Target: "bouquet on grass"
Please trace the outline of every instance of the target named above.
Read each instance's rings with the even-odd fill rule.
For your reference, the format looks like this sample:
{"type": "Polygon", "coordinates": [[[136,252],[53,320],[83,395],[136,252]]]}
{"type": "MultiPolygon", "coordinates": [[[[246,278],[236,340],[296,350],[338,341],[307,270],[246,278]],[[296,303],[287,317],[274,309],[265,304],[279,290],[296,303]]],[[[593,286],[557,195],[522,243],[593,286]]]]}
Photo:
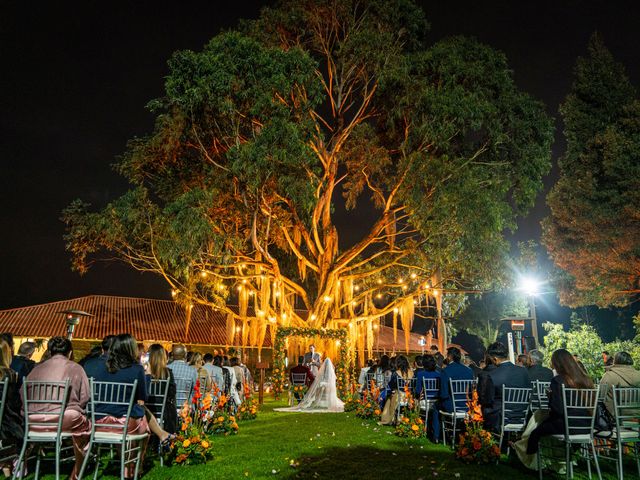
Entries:
{"type": "Polygon", "coordinates": [[[414,398],[408,386],[405,384],[404,391],[405,400],[407,405],[402,413],[399,417],[395,429],[395,435],[407,438],[418,438],[422,436],[424,429],[424,422],[420,414],[419,407],[414,398]]]}
{"type": "Polygon", "coordinates": [[[355,409],[357,418],[365,419],[380,420],[381,412],[379,404],[380,390],[376,385],[374,381],[371,381],[370,389],[363,390],[362,397],[358,402],[355,409]]]}
{"type": "Polygon", "coordinates": [[[238,421],[245,420],[254,420],[257,416],[258,406],[258,402],[252,397],[250,388],[246,382],[244,385],[244,400],[238,408],[236,415],[238,421]]]}
{"type": "Polygon", "coordinates": [[[500,450],[493,437],[490,432],[486,431],[483,427],[483,418],[481,408],[478,401],[478,393],[474,390],[471,396],[467,401],[469,411],[465,422],[466,430],[461,436],[455,450],[456,457],[467,463],[487,463],[492,462],[498,459],[500,455],[500,450]]]}
{"type": "Polygon", "coordinates": [[[230,435],[237,434],[238,430],[238,425],[235,417],[230,410],[228,403],[228,399],[225,394],[221,394],[219,397],[214,409],[210,412],[210,429],[211,433],[227,436],[230,435]]]}
{"type": "Polygon", "coordinates": [[[192,399],[193,408],[186,401],[180,411],[181,426],[180,431],[176,437],[173,444],[174,462],[180,465],[192,465],[205,463],[214,456],[211,446],[211,440],[208,435],[209,425],[209,415],[211,404],[211,394],[209,393],[202,395],[200,389],[200,384],[198,380],[194,389],[194,395],[192,399]]]}
{"type": "Polygon", "coordinates": [[[360,400],[356,384],[351,384],[345,397],[344,402],[344,412],[356,411],[357,407],[360,402],[360,400]]]}

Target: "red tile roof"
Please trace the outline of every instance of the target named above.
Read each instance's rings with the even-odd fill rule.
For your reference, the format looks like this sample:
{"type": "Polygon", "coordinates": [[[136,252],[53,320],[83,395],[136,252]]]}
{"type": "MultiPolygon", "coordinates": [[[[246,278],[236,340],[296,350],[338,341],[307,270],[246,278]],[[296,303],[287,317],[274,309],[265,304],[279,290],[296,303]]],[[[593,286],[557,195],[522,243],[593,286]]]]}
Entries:
{"type": "MultiPolygon", "coordinates": [[[[96,295],[38,305],[0,311],[0,332],[8,331],[19,337],[49,338],[55,335],[66,335],[65,315],[58,312],[69,310],[82,310],[96,316],[81,319],[74,333],[74,339],[99,340],[107,335],[129,332],[139,341],[183,342],[186,313],[183,308],[171,300],[165,300],[96,295]]],[[[221,312],[202,305],[194,305],[187,343],[218,346],[226,346],[226,316],[221,312]]],[[[382,326],[380,330],[379,340],[374,343],[374,350],[381,350],[403,352],[405,348],[403,331],[398,329],[397,342],[394,347],[392,328],[382,326]]],[[[411,332],[410,351],[415,352],[422,351],[419,342],[422,336],[411,332]]],[[[264,348],[271,348],[270,335],[266,335],[264,348]]]]}

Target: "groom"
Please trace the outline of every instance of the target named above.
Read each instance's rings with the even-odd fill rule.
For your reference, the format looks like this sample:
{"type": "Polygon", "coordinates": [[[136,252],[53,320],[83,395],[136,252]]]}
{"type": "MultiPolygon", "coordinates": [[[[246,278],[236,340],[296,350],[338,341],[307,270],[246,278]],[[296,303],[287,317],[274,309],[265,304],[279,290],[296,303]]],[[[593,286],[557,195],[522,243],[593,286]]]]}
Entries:
{"type": "Polygon", "coordinates": [[[311,371],[313,373],[314,377],[317,376],[319,365],[320,367],[320,354],[315,352],[315,347],[312,343],[309,348],[309,352],[305,353],[304,358],[304,365],[308,367],[311,371]]]}

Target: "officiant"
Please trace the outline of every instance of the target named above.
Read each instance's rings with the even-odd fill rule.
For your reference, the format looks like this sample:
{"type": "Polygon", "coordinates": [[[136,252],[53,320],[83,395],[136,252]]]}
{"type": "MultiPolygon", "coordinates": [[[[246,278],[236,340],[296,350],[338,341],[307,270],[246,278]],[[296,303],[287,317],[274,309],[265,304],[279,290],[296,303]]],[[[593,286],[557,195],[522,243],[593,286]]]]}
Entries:
{"type": "Polygon", "coordinates": [[[309,347],[309,352],[305,353],[304,358],[304,365],[308,367],[311,371],[313,373],[314,377],[317,376],[318,372],[321,362],[321,355],[315,351],[315,347],[312,343],[309,347]]]}

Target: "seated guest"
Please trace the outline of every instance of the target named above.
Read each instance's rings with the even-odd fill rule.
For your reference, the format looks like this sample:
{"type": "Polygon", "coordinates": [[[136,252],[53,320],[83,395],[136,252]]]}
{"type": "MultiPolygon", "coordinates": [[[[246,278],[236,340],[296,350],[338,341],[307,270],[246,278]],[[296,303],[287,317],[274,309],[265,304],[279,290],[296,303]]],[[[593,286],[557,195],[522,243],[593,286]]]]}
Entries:
{"type": "Polygon", "coordinates": [[[219,373],[218,380],[214,380],[221,392],[226,392],[227,384],[227,378],[230,386],[230,378],[229,374],[227,370],[223,368],[223,357],[220,355],[214,355],[214,361],[213,365],[219,369],[219,373]]]}
{"type": "Polygon", "coordinates": [[[404,355],[400,355],[395,359],[396,369],[391,376],[389,383],[386,390],[385,402],[381,417],[381,423],[388,425],[393,423],[398,403],[403,401],[405,397],[405,391],[400,391],[399,382],[400,379],[407,380],[413,378],[413,372],[410,368],[408,359],[404,355]]]}
{"type": "Polygon", "coordinates": [[[192,389],[194,388],[197,378],[197,373],[196,369],[188,364],[186,360],[187,356],[187,350],[185,346],[180,344],[174,344],[172,350],[172,355],[173,361],[167,365],[169,369],[171,369],[179,392],[177,401],[178,403],[178,408],[181,408],[184,402],[190,400],[192,389]],[[189,387],[189,392],[184,391],[189,387]]]}
{"type": "Polygon", "coordinates": [[[99,357],[102,355],[102,349],[101,345],[99,345],[97,346],[92,347],[88,354],[87,354],[77,363],[81,366],[84,367],[85,363],[94,358],[99,357]]]}
{"type": "Polygon", "coordinates": [[[94,377],[94,373],[98,370],[98,366],[102,367],[102,365],[106,363],[108,356],[108,352],[116,336],[110,335],[106,335],[103,339],[101,343],[101,355],[96,357],[91,358],[86,360],[83,365],[82,365],[88,378],[94,377]]]}
{"type": "Polygon", "coordinates": [[[37,364],[31,358],[36,348],[34,342],[24,342],[19,347],[17,355],[13,357],[11,364],[11,368],[18,373],[19,379],[19,383],[21,383],[23,378],[27,376],[35,366],[37,364]]]}
{"type": "Polygon", "coordinates": [[[444,367],[444,362],[445,358],[439,350],[438,346],[434,345],[433,344],[430,348],[430,352],[434,357],[436,361],[438,368],[439,369],[445,368],[444,367]]]}
{"type": "Polygon", "coordinates": [[[381,356],[380,361],[375,373],[382,374],[383,382],[382,388],[386,388],[393,372],[391,365],[390,358],[388,355],[385,354],[381,356]]]}
{"type": "Polygon", "coordinates": [[[529,352],[528,361],[529,366],[527,370],[528,372],[530,381],[550,382],[554,376],[552,370],[543,366],[544,354],[540,350],[534,349],[529,352]]]}
{"type": "Polygon", "coordinates": [[[420,372],[423,371],[424,367],[423,368],[424,356],[422,355],[417,355],[414,360],[414,377],[417,377],[420,372]]]}
{"type": "MultiPolygon", "coordinates": [[[[147,382],[143,366],[139,363],[137,341],[129,334],[121,334],[116,336],[109,350],[107,361],[104,365],[99,365],[93,379],[102,382],[114,382],[128,384],[132,384],[137,380],[133,406],[131,411],[130,418],[127,428],[128,433],[136,435],[152,432],[160,439],[162,445],[166,445],[173,437],[166,431],[161,429],[155,418],[144,406],[144,402],[148,399],[147,382]]],[[[127,411],[127,406],[104,403],[98,403],[95,410],[106,415],[96,420],[97,424],[103,425],[116,424],[123,425],[127,411]]],[[[129,463],[126,467],[125,478],[133,477],[136,463],[129,463]]],[[[100,431],[113,432],[114,428],[96,427],[100,431]]],[[[127,401],[124,397],[117,401],[127,401]]],[[[141,448],[144,455],[145,446],[141,448]]],[[[46,363],[48,368],[51,360],[46,363]]]]}
{"type": "MultiPolygon", "coordinates": [[[[610,413],[614,416],[613,386],[620,387],[640,387],[640,371],[633,368],[633,360],[630,354],[626,352],[618,352],[613,357],[613,365],[607,368],[599,384],[608,385],[607,396],[605,400],[605,406],[610,413]]],[[[633,412],[626,411],[625,415],[633,412]]],[[[640,411],[639,411],[637,416],[640,417],[640,411]]]]}
{"type": "MultiPolygon", "coordinates": [[[[4,338],[0,337],[0,381],[8,380],[6,401],[3,416],[0,425],[0,442],[3,447],[12,446],[15,450],[22,443],[24,431],[24,421],[21,414],[22,404],[20,398],[18,380],[18,374],[10,368],[11,360],[11,349],[8,342],[4,338]]],[[[5,473],[9,473],[11,467],[11,463],[4,465],[0,464],[0,468],[5,469],[5,473]]]]}
{"type": "Polygon", "coordinates": [[[525,465],[531,468],[535,468],[535,455],[538,450],[541,437],[556,434],[563,434],[565,430],[564,403],[561,386],[564,384],[567,388],[584,389],[590,389],[594,387],[592,380],[585,373],[570,353],[564,349],[558,349],[552,353],[551,364],[557,373],[551,382],[549,396],[549,416],[540,423],[532,432],[528,438],[524,437],[514,445],[516,452],[525,465]],[[526,447],[526,454],[523,448],[526,447]]]}
{"type": "MultiPolygon", "coordinates": [[[[441,372],[440,391],[439,395],[440,401],[440,409],[449,413],[454,411],[454,405],[450,390],[449,380],[473,380],[474,376],[472,370],[460,363],[462,358],[461,351],[456,347],[451,347],[447,349],[447,356],[448,364],[441,372]]],[[[466,398],[463,403],[458,402],[457,408],[466,406],[466,398]]]]}
{"type": "MultiPolygon", "coordinates": [[[[416,398],[421,398],[423,386],[423,379],[441,379],[441,373],[437,369],[437,364],[434,356],[430,355],[425,355],[422,361],[424,368],[416,373],[416,385],[415,390],[416,398]]],[[[439,442],[440,429],[439,416],[437,411],[430,414],[431,425],[429,426],[432,432],[432,438],[435,443],[439,442]]],[[[425,392],[424,397],[428,400],[433,400],[437,398],[439,392],[425,392]]]]}
{"type": "MultiPolygon", "coordinates": [[[[500,422],[502,411],[502,386],[514,388],[531,388],[529,377],[526,369],[517,366],[508,360],[508,348],[500,342],[495,342],[488,347],[487,353],[497,368],[479,377],[478,382],[479,402],[482,407],[485,428],[490,431],[497,431],[500,427],[500,422]]],[[[526,410],[526,406],[522,406],[522,411],[526,410]]],[[[507,418],[505,423],[510,423],[507,418]]]]}
{"type": "Polygon", "coordinates": [[[214,385],[219,388],[223,387],[224,379],[222,369],[219,365],[214,364],[214,358],[215,360],[214,354],[208,353],[203,356],[204,363],[203,367],[207,372],[212,381],[212,385],[214,385]]]}
{"type": "MultiPolygon", "coordinates": [[[[308,388],[315,378],[311,370],[308,366],[304,365],[304,356],[298,356],[298,365],[290,369],[290,380],[293,384],[293,374],[306,374],[305,384],[308,388]]],[[[298,392],[294,392],[294,395],[299,404],[300,400],[301,402],[301,398],[298,392]]]]}
{"type": "Polygon", "coordinates": [[[207,391],[211,390],[212,386],[212,381],[207,369],[204,368],[204,362],[202,354],[198,352],[194,352],[191,358],[190,366],[196,369],[197,375],[200,382],[200,386],[201,392],[207,391]]]}
{"type": "MultiPolygon", "coordinates": [[[[90,398],[89,381],[83,369],[76,363],[70,360],[72,353],[72,345],[70,340],[64,337],[52,337],[48,343],[48,349],[52,357],[44,364],[37,365],[26,378],[27,381],[62,381],[69,380],[69,390],[67,403],[63,418],[62,428],[64,432],[71,432],[75,457],[75,464],[70,478],[75,479],[82,465],[85,453],[85,447],[88,442],[91,425],[86,416],[85,408],[90,398]]],[[[41,422],[50,420],[53,424],[51,429],[56,430],[57,416],[47,415],[47,413],[57,409],[58,405],[39,404],[31,406],[41,414],[29,416],[31,420],[41,422]]],[[[33,426],[34,430],[43,427],[33,426]]]]}
{"type": "MultiPolygon", "coordinates": [[[[161,380],[169,379],[167,395],[163,419],[163,429],[168,432],[175,434],[177,427],[176,383],[171,369],[167,368],[167,364],[168,360],[166,352],[163,346],[159,344],[152,344],[149,348],[149,373],[147,376],[148,380],[154,379],[161,380]]],[[[149,395],[148,402],[159,403],[159,399],[156,399],[149,395]]]]}

